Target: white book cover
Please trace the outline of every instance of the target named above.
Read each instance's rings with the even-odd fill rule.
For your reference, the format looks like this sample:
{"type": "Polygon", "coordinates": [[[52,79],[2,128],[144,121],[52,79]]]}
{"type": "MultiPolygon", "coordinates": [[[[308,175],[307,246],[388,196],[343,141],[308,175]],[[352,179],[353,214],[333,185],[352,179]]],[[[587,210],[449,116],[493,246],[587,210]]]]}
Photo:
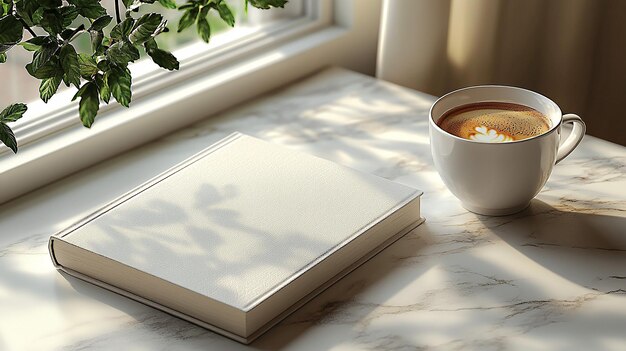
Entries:
{"type": "Polygon", "coordinates": [[[241,134],[235,133],[107,205],[92,215],[51,238],[50,246],[53,263],[69,273],[226,335],[243,342],[249,342],[290,311],[339,278],[379,250],[420,223],[419,210],[420,191],[379,177],[364,173],[241,134]],[[129,291],[122,281],[107,281],[93,272],[67,268],[54,253],[55,239],[109,259],[132,272],[140,271],[187,291],[216,303],[213,312],[166,303],[146,290],[129,291]],[[371,242],[355,245],[341,255],[333,255],[361,236],[410,204],[413,208],[365,239],[371,242]],[[313,273],[313,268],[325,261],[329,264],[313,273]],[[219,314],[231,316],[229,321],[220,320],[219,314]],[[214,320],[206,316],[217,313],[214,320]]]}

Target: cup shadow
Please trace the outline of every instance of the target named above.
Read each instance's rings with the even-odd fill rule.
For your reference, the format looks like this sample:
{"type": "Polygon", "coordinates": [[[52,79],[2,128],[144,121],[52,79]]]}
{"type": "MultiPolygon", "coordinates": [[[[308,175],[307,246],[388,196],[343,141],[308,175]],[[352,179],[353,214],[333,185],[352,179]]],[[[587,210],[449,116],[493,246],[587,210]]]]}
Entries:
{"type": "Polygon", "coordinates": [[[605,287],[609,289],[626,289],[626,218],[596,213],[601,212],[607,213],[606,209],[586,209],[582,212],[574,212],[566,207],[557,208],[537,199],[533,199],[530,206],[525,210],[515,215],[500,217],[476,216],[480,221],[496,235],[524,255],[551,271],[576,284],[596,290],[605,287]]]}

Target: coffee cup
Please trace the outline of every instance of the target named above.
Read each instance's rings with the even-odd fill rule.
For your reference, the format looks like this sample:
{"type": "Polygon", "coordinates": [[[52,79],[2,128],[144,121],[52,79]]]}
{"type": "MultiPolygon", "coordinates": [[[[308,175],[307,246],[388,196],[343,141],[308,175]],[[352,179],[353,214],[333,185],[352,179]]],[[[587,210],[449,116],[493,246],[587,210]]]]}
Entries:
{"type": "MultiPolygon", "coordinates": [[[[563,115],[557,104],[541,94],[521,88],[507,86],[486,85],[464,88],[451,92],[441,97],[432,105],[429,115],[429,131],[432,155],[435,166],[446,186],[462,203],[467,210],[478,214],[499,216],[516,213],[526,208],[547,182],[554,166],[572,152],[581,141],[585,133],[585,125],[581,118],[574,114],[563,115]],[[483,103],[497,104],[501,103],[525,106],[545,117],[547,125],[545,129],[519,140],[508,139],[503,142],[492,142],[479,138],[463,138],[443,129],[440,124],[453,111],[468,106],[475,106],[483,103]],[[562,124],[573,123],[572,133],[561,143],[562,124]]],[[[484,131],[485,127],[480,126],[476,130],[484,131]]]]}

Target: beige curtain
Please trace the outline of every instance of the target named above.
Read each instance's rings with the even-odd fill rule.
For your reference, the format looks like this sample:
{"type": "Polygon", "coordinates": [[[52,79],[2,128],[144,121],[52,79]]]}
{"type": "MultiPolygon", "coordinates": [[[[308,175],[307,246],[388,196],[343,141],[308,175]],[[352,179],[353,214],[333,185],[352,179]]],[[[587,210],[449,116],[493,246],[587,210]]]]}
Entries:
{"type": "Polygon", "coordinates": [[[626,145],[626,13],[626,1],[617,0],[384,0],[378,56],[377,77],[435,95],[466,86],[481,84],[502,84],[520,86],[537,91],[555,100],[565,112],[577,113],[587,122],[589,134],[626,145]]]}

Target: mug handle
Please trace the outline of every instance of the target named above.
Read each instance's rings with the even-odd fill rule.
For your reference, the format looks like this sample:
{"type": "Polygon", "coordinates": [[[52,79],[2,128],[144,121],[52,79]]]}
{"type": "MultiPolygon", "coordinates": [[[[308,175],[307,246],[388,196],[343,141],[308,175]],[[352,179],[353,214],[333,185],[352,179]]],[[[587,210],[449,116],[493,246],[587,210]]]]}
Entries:
{"type": "Polygon", "coordinates": [[[578,115],[574,114],[565,114],[562,119],[562,124],[569,123],[573,123],[573,129],[571,133],[568,137],[558,149],[556,160],[556,165],[558,163],[571,153],[578,145],[581,142],[586,130],[586,126],[582,119],[578,115]]]}

